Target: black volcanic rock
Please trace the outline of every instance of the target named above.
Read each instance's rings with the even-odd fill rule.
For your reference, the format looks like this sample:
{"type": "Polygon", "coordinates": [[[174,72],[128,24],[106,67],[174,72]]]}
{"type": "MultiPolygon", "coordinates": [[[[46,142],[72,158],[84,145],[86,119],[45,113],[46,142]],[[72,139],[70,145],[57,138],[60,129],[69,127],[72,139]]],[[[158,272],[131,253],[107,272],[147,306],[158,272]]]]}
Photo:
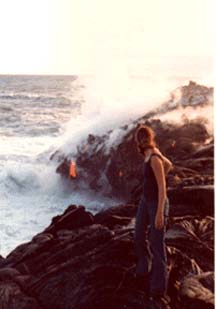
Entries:
{"type": "MultiPolygon", "coordinates": [[[[72,205],[55,221],[43,232],[35,236],[32,241],[16,248],[0,265],[0,289],[5,296],[0,300],[0,305],[6,304],[4,308],[12,308],[12,298],[22,308],[52,308],[56,309],[77,308],[142,308],[150,305],[140,285],[132,275],[135,270],[136,260],[134,245],[134,216],[138,206],[129,204],[110,208],[95,215],[93,221],[84,226],[82,220],[85,209],[72,205]],[[64,220],[65,216],[75,210],[76,216],[71,217],[72,224],[76,222],[76,226],[68,229],[58,224],[59,220],[64,220]],[[51,226],[55,234],[47,233],[51,226]],[[6,299],[6,295],[10,295],[10,299],[6,299]]],[[[213,308],[213,280],[209,272],[213,270],[213,221],[211,217],[196,218],[192,216],[188,217],[173,217],[170,221],[166,236],[169,276],[168,293],[171,299],[170,306],[162,302],[153,305],[162,308],[185,308],[201,303],[203,308],[213,308]],[[195,293],[190,292],[192,288],[188,283],[196,282],[195,293]]]]}
{"type": "MultiPolygon", "coordinates": [[[[182,215],[187,215],[194,214],[192,215],[202,214],[203,216],[208,215],[213,216],[214,212],[214,185],[200,186],[195,185],[193,186],[187,186],[183,187],[171,188],[168,190],[168,194],[170,203],[176,206],[181,205],[181,210],[180,210],[182,215]]],[[[172,212],[176,215],[175,209],[170,208],[172,212]]]]}
{"type": "Polygon", "coordinates": [[[166,241],[168,245],[173,246],[178,249],[182,252],[186,253],[188,257],[192,260],[196,262],[203,271],[213,271],[214,249],[214,237],[212,231],[213,231],[214,223],[213,219],[210,217],[192,217],[181,217],[177,219],[171,219],[170,226],[167,232],[166,237],[166,241]]]}
{"type": "Polygon", "coordinates": [[[72,205],[68,207],[68,208],[62,216],[58,216],[53,218],[52,224],[44,231],[47,233],[57,233],[55,232],[62,229],[71,230],[75,229],[78,227],[82,227],[84,226],[93,224],[94,219],[93,218],[92,214],[90,212],[86,212],[84,207],[82,206],[77,207],[74,205],[72,205]]]}
{"type": "Polygon", "coordinates": [[[60,175],[64,175],[67,179],[69,176],[69,170],[70,164],[70,160],[69,160],[66,158],[64,158],[60,165],[58,167],[56,171],[56,172],[62,174],[60,175]]]}
{"type": "MultiPolygon", "coordinates": [[[[209,290],[205,285],[209,286],[208,282],[210,281],[213,283],[214,277],[214,276],[213,272],[207,272],[197,275],[190,275],[185,278],[182,283],[180,293],[182,300],[182,304],[184,307],[197,308],[213,308],[214,306],[214,298],[213,291],[209,290]]],[[[211,283],[211,288],[213,285],[213,284],[212,285],[211,283]]]]}
{"type": "Polygon", "coordinates": [[[36,299],[32,297],[26,293],[25,288],[27,284],[29,277],[27,276],[22,275],[20,272],[13,268],[2,268],[4,269],[0,269],[0,308],[11,309],[15,308],[26,309],[42,309],[42,308],[36,300],[36,299]]]}

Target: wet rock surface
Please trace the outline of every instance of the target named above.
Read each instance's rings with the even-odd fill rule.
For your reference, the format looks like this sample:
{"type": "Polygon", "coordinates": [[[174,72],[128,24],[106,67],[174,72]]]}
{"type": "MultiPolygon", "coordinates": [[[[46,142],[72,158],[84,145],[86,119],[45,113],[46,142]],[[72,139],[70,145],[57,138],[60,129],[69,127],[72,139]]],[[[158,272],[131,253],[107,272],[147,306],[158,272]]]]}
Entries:
{"type": "MultiPolygon", "coordinates": [[[[161,151],[173,161],[174,167],[167,178],[168,195],[170,202],[170,214],[165,237],[169,274],[168,295],[170,299],[149,300],[142,285],[134,276],[136,261],[134,246],[134,223],[138,205],[142,191],[142,159],[137,153],[133,138],[137,122],[121,129],[123,133],[119,143],[107,150],[106,143],[112,131],[101,137],[91,135],[78,149],[76,159],[78,179],[72,179],[73,182],[86,181],[92,189],[101,190],[108,194],[124,197],[125,202],[120,205],[103,210],[93,216],[84,206],[70,205],[63,213],[56,216],[45,230],[34,236],[30,242],[22,244],[13,250],[6,258],[0,257],[0,308],[15,309],[13,308],[34,309],[40,308],[49,309],[85,309],[108,308],[118,309],[165,308],[214,308],[214,186],[213,167],[214,139],[209,134],[204,123],[197,121],[189,121],[178,126],[155,119],[150,120],[146,116],[139,120],[152,126],[157,136],[157,142],[161,151]]],[[[191,83],[181,91],[185,93],[182,99],[184,104],[206,104],[212,90],[206,87],[191,83]]],[[[70,181],[68,177],[70,160],[61,153],[56,152],[51,159],[59,161],[57,172],[70,181]]],[[[174,108],[179,103],[174,94],[168,108],[174,108]]]]}

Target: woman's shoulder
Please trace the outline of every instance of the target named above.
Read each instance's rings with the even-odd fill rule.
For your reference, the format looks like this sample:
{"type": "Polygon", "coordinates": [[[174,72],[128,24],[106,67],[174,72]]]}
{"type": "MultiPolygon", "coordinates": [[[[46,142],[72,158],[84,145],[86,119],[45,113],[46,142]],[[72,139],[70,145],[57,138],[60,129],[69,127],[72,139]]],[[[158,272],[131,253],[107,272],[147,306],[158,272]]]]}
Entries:
{"type": "Polygon", "coordinates": [[[153,157],[157,157],[161,159],[163,161],[164,161],[163,156],[159,149],[156,147],[154,147],[151,154],[150,159],[153,157]]]}

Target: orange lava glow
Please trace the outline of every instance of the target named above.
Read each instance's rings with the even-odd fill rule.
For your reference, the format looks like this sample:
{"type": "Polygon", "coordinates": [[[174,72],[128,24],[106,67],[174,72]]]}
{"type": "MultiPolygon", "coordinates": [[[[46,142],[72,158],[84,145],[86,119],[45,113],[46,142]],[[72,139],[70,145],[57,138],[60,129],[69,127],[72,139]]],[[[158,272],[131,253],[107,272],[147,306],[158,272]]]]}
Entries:
{"type": "Polygon", "coordinates": [[[76,169],[76,165],[74,161],[72,161],[70,165],[69,174],[70,177],[75,178],[77,177],[76,169]]]}

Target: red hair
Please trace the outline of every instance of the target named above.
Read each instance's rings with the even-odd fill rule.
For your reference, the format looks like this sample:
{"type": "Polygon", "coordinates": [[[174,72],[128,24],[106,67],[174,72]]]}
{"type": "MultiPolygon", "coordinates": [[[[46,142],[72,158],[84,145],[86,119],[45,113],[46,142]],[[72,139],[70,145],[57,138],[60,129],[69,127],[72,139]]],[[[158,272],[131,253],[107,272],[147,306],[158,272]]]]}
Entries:
{"type": "Polygon", "coordinates": [[[154,138],[155,140],[155,135],[153,130],[149,127],[145,125],[140,125],[137,129],[135,133],[135,139],[137,146],[139,152],[144,155],[145,150],[154,148],[156,145],[154,138]]]}

